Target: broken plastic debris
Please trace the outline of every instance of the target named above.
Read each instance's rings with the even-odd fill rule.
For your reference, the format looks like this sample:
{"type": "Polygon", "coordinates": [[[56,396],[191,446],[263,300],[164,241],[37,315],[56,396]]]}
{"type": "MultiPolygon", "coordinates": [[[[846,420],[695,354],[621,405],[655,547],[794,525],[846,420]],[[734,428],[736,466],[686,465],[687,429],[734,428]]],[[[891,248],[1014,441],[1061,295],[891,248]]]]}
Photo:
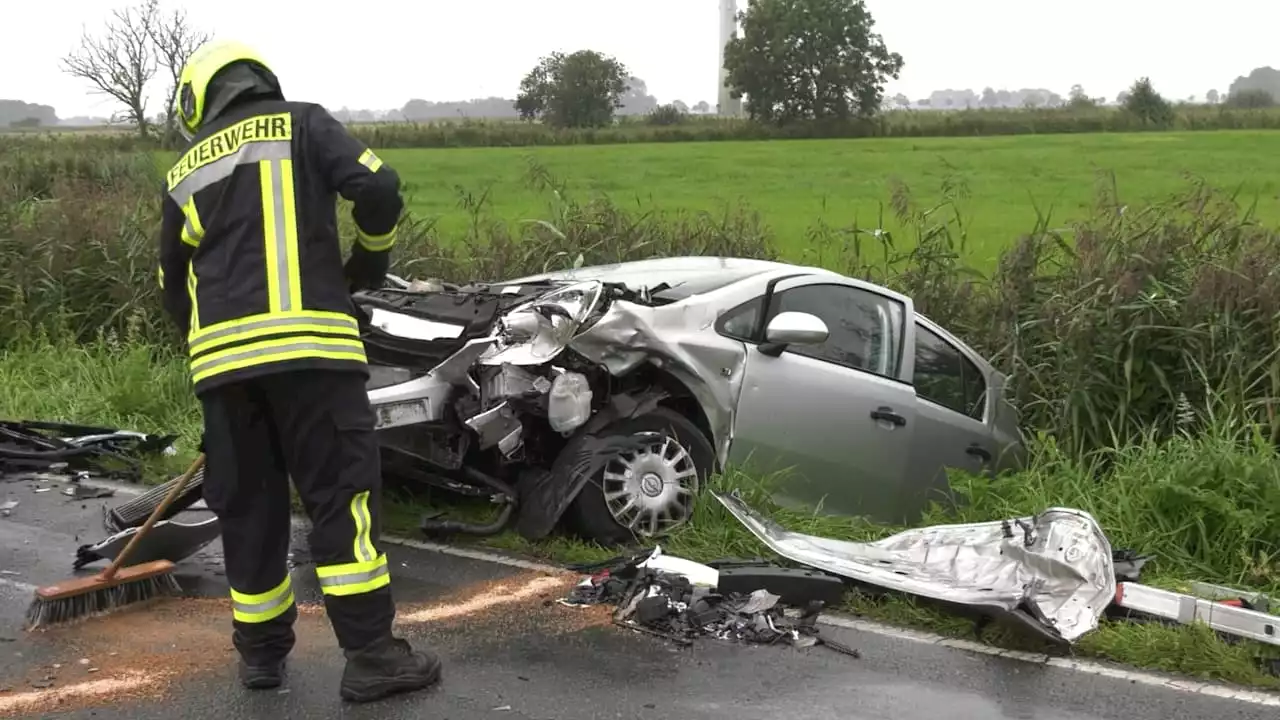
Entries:
{"type": "Polygon", "coordinates": [[[593,394],[587,378],[582,374],[569,371],[558,376],[553,380],[548,396],[547,418],[552,430],[562,433],[569,432],[579,427],[589,419],[593,394]]]}
{"type": "Polygon", "coordinates": [[[114,495],[115,491],[110,488],[82,484],[77,483],[64,488],[62,493],[76,500],[83,500],[110,497],[114,495]]]}
{"type": "Polygon", "coordinates": [[[689,560],[663,554],[660,546],[656,546],[650,557],[636,567],[663,573],[677,575],[687,578],[692,585],[706,587],[714,589],[718,586],[719,574],[717,569],[689,560]]]}
{"type": "Polygon", "coordinates": [[[775,607],[780,599],[779,596],[772,594],[765,590],[761,589],[752,592],[747,601],[738,611],[740,614],[753,615],[767,611],[775,607]]]}

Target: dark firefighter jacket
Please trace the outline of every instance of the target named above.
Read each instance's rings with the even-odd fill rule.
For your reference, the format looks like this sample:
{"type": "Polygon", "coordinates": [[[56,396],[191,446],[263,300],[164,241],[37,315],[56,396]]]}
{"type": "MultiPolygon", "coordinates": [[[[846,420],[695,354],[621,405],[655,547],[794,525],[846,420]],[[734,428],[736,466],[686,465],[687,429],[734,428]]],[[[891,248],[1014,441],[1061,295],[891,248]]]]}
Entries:
{"type": "Polygon", "coordinates": [[[198,394],[224,383],[303,367],[368,371],[350,291],[382,283],[403,205],[397,174],[319,105],[277,100],[259,100],[232,108],[203,127],[165,178],[159,272],[165,307],[187,340],[194,391],[198,394]],[[350,261],[344,266],[335,199],[338,194],[352,202],[357,235],[350,261]]]}

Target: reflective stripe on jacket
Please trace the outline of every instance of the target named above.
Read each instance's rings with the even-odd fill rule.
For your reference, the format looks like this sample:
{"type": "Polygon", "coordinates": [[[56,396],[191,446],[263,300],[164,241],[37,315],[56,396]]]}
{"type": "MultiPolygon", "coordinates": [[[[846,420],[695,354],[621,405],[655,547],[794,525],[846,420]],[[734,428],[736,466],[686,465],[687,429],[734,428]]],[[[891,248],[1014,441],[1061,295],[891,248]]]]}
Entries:
{"type": "Polygon", "coordinates": [[[298,368],[348,369],[366,372],[366,360],[350,295],[354,272],[364,284],[379,282],[386,270],[403,204],[396,173],[319,105],[283,101],[260,101],[231,109],[205,126],[165,176],[160,277],[165,307],[187,339],[196,393],[229,381],[298,368]],[[335,209],[338,194],[352,202],[357,235],[350,262],[345,265],[335,209]]]}

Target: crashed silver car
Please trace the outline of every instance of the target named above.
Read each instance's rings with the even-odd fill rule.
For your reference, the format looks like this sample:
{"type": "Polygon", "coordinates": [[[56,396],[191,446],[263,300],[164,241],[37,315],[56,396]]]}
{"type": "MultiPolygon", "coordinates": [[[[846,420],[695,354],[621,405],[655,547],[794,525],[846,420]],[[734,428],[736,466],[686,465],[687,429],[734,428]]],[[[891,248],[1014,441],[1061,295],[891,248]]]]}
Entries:
{"type": "Polygon", "coordinates": [[[946,466],[973,471],[1006,469],[1021,462],[1023,453],[1015,410],[1004,399],[1005,377],[964,343],[914,311],[911,299],[879,286],[816,268],[736,258],[678,257],[581,268],[499,282],[458,286],[390,278],[391,287],[356,294],[371,371],[369,395],[378,415],[386,475],[492,500],[502,508],[495,521],[482,525],[426,517],[423,531],[488,534],[514,525],[527,538],[543,537],[564,520],[589,537],[609,543],[659,536],[689,521],[701,483],[728,464],[757,472],[790,471],[779,500],[892,521],[910,520],[946,485],[946,466]]]}

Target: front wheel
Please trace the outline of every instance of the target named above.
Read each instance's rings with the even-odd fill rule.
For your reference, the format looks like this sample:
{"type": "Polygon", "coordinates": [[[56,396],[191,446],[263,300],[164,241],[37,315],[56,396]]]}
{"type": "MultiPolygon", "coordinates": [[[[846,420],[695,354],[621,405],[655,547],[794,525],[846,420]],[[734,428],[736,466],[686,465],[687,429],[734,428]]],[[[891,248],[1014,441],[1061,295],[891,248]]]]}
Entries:
{"type": "Polygon", "coordinates": [[[715,451],[710,441],[694,423],[673,410],[660,407],[644,415],[619,421],[605,427],[599,434],[600,438],[649,432],[658,434],[655,441],[639,451],[622,453],[605,464],[601,471],[587,481],[570,508],[571,519],[579,532],[589,539],[608,545],[628,544],[641,538],[653,539],[667,534],[691,521],[698,492],[709,476],[715,463],[715,451]]]}

